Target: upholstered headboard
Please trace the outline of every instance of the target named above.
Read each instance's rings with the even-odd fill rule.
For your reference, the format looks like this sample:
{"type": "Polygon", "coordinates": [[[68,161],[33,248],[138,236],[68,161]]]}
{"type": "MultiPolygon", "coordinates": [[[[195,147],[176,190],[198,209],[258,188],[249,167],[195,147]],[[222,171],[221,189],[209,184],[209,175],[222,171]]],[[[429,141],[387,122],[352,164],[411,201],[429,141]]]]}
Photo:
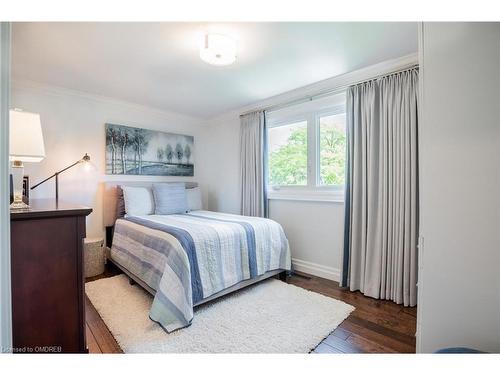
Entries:
{"type": "MultiPolygon", "coordinates": [[[[170,182],[160,181],[114,181],[110,182],[104,182],[103,205],[103,222],[105,227],[109,227],[114,226],[117,216],[118,186],[128,186],[147,187],[151,187],[155,183],[173,183],[174,181],[170,182]]],[[[198,183],[194,182],[185,182],[187,190],[198,186],[198,183]]]]}

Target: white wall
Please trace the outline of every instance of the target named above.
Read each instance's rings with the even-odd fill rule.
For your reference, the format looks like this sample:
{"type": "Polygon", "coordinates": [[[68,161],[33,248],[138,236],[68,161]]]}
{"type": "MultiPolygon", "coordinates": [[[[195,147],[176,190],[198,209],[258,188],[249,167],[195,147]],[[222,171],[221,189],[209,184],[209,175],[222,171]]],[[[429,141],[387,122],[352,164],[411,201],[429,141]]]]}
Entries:
{"type": "Polygon", "coordinates": [[[294,268],[297,270],[334,280],[339,281],[341,270],[341,256],[343,249],[344,227],[344,202],[314,201],[278,200],[270,200],[269,209],[269,217],[282,225],[290,243],[294,268]]]}
{"type": "MultiPolygon", "coordinates": [[[[68,90],[23,82],[14,82],[12,91],[11,106],[40,114],[46,150],[46,158],[40,163],[26,163],[26,172],[30,177],[31,185],[81,158],[87,152],[91,158],[91,168],[87,169],[79,165],[59,175],[59,199],[92,207],[94,211],[87,219],[87,237],[103,236],[102,189],[102,181],[113,180],[187,180],[198,181],[203,190],[203,176],[206,171],[203,152],[205,148],[203,138],[205,131],[199,120],[172,113],[68,90]],[[105,158],[105,137],[104,126],[107,122],[191,135],[195,136],[195,174],[194,178],[133,176],[104,176],[105,158]]],[[[54,197],[54,182],[50,181],[31,191],[31,198],[47,198],[54,197]]]]}
{"type": "Polygon", "coordinates": [[[419,280],[419,289],[417,350],[428,353],[447,346],[467,346],[500,353],[500,72],[500,24],[472,23],[424,23],[422,36],[423,76],[423,117],[420,125],[421,233],[424,243],[419,280]]]}

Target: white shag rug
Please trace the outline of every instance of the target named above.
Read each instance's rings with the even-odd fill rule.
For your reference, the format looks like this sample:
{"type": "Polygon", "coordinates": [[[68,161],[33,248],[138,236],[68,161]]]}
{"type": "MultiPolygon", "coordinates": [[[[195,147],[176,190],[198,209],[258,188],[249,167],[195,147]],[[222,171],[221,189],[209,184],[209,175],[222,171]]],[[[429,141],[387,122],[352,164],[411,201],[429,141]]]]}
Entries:
{"type": "Polygon", "coordinates": [[[160,326],[149,319],[149,312],[152,301],[152,297],[137,285],[129,285],[128,279],[125,274],[86,283],[86,293],[122,349],[126,353],[308,353],[313,349],[353,311],[354,307],[343,302],[273,279],[268,280],[242,290],[195,309],[195,315],[191,326],[169,334],[164,331],[160,326]]]}

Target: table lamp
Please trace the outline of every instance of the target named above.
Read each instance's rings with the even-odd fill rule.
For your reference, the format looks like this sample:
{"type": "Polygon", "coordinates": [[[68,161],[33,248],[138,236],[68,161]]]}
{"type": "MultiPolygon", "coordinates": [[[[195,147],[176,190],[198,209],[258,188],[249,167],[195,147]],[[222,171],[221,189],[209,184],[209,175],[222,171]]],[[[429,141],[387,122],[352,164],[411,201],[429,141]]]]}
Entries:
{"type": "Polygon", "coordinates": [[[40,118],[40,114],[25,112],[18,109],[10,110],[9,117],[10,126],[9,131],[9,159],[12,163],[11,169],[13,188],[13,201],[10,205],[11,209],[21,209],[30,208],[27,204],[23,202],[23,187],[24,167],[23,162],[40,162],[45,157],[45,153],[43,137],[40,118]]]}
{"type": "Polygon", "coordinates": [[[59,191],[58,183],[59,181],[59,174],[81,163],[87,163],[90,161],[90,157],[86,152],[85,154],[82,158],[68,166],[56,172],[52,175],[50,176],[33,186],[32,186],[30,190],[32,190],[49,180],[53,178],[55,178],[55,195],[56,203],[58,203],[59,191]]]}

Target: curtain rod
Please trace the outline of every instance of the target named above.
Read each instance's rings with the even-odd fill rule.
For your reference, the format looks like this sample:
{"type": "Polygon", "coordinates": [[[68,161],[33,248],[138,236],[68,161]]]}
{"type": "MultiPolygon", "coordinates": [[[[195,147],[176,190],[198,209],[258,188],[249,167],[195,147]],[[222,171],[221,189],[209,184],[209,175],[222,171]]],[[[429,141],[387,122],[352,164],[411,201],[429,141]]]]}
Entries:
{"type": "Polygon", "coordinates": [[[309,95],[286,102],[260,108],[256,108],[252,110],[247,111],[241,114],[240,113],[240,117],[257,111],[264,111],[268,112],[273,111],[291,106],[300,104],[304,103],[345,91],[348,87],[376,80],[385,77],[406,71],[419,68],[419,64],[417,63],[392,71],[382,74],[366,79],[358,81],[352,83],[321,91],[315,94],[309,95]]]}

